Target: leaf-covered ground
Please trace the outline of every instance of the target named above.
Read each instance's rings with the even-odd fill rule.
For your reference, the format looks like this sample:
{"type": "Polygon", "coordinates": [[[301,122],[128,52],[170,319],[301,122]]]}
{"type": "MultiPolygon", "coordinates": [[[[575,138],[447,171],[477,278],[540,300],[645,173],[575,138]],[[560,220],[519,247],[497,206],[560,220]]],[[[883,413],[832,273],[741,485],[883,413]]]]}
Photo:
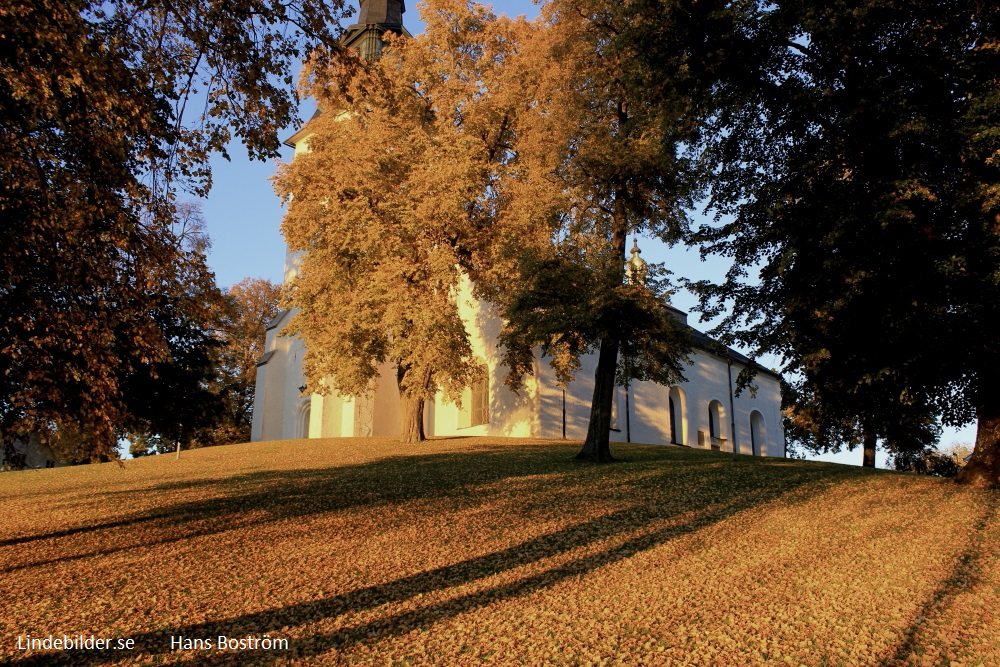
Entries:
{"type": "Polygon", "coordinates": [[[672,447],[614,446],[619,463],[597,466],[572,461],[578,443],[453,437],[405,447],[389,439],[299,440],[223,447],[113,464],[3,474],[0,507],[0,663],[20,666],[53,664],[692,665],[1000,665],[1000,523],[997,492],[960,489],[945,481],[822,463],[742,457],[672,447]],[[18,649],[18,640],[63,635],[134,639],[133,651],[32,651],[18,649]],[[170,637],[212,639],[219,636],[287,639],[287,650],[171,650],[170,637]]]}

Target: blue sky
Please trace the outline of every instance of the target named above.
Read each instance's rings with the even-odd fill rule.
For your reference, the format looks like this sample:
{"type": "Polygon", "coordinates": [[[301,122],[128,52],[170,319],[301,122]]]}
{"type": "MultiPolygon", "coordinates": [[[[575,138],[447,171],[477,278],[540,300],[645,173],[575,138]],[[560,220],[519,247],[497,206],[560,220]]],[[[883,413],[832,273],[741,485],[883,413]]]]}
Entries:
{"type": "MultiPolygon", "coordinates": [[[[266,278],[280,283],[282,279],[285,248],[279,229],[283,211],[269,180],[276,170],[277,162],[251,162],[242,146],[232,145],[229,150],[232,162],[217,156],[212,160],[214,184],[209,197],[201,202],[212,244],[209,261],[220,286],[227,287],[246,277],[266,278]]],[[[675,275],[691,279],[720,279],[730,264],[726,258],[711,258],[705,262],[700,261],[697,252],[681,248],[668,249],[659,241],[640,238],[639,243],[646,261],[664,263],[675,275]]],[[[536,16],[539,8],[527,0],[494,3],[494,10],[499,14],[536,16]]],[[[956,442],[974,442],[975,426],[970,426],[961,430],[947,429],[942,436],[942,445],[948,446],[956,442]]],[[[417,34],[423,30],[415,3],[407,5],[404,23],[411,33],[417,34]]],[[[861,452],[857,450],[819,458],[843,463],[860,464],[861,452]]],[[[681,292],[674,296],[674,306],[689,311],[693,309],[696,300],[689,294],[681,292]]],[[[312,113],[313,105],[307,100],[301,114],[306,117],[312,113]]],[[[285,147],[281,160],[291,160],[292,150],[285,147]]],[[[884,467],[884,456],[880,455],[879,465],[884,467]]],[[[290,128],[287,133],[289,137],[295,131],[290,128]]],[[[765,366],[774,363],[764,359],[765,366]]]]}

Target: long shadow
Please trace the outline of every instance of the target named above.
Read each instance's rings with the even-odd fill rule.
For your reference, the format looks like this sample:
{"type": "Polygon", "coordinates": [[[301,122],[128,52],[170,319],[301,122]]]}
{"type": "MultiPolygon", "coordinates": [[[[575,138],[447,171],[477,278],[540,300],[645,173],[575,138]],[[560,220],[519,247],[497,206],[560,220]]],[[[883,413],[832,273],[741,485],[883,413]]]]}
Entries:
{"type": "Polygon", "coordinates": [[[356,508],[392,505],[418,498],[467,497],[474,495],[473,487],[515,477],[572,473],[578,466],[552,454],[552,447],[490,447],[479,451],[390,457],[355,465],[301,470],[261,471],[242,474],[219,480],[157,485],[128,493],[167,494],[164,501],[170,503],[169,492],[204,487],[207,498],[180,502],[117,519],[43,533],[0,540],[0,548],[66,538],[80,538],[93,535],[95,542],[106,545],[110,534],[121,533],[123,538],[133,537],[133,542],[122,546],[102,547],[54,559],[13,564],[0,568],[2,574],[63,561],[102,555],[283,520],[356,508]],[[148,532],[161,533],[160,540],[148,532]]]}
{"type": "MultiPolygon", "coordinates": [[[[791,471],[759,464],[758,474],[766,483],[749,494],[735,493],[722,483],[728,479],[714,459],[665,462],[661,459],[640,461],[619,467],[621,471],[630,473],[670,469],[669,474],[642,478],[642,485],[668,481],[680,471],[684,490],[679,493],[687,502],[679,509],[676,494],[668,505],[638,504],[544,535],[506,549],[387,582],[312,601],[134,636],[140,654],[169,661],[171,636],[207,637],[244,635],[248,627],[260,634],[275,633],[300,624],[306,619],[315,622],[410,599],[416,596],[465,585],[611,538],[625,538],[620,544],[505,584],[360,625],[295,641],[289,652],[250,651],[241,655],[240,662],[266,663],[289,657],[309,657],[362,642],[376,642],[494,602],[519,597],[630,557],[682,535],[692,533],[746,509],[801,491],[806,484],[831,478],[828,470],[802,468],[791,471]]],[[[138,656],[98,652],[31,654],[9,664],[19,667],[62,664],[95,665],[138,656]]],[[[200,665],[234,661],[233,653],[207,654],[198,655],[200,665]]],[[[572,480],[578,485],[596,469],[569,463],[579,473],[572,480]]],[[[608,479],[608,468],[602,468],[600,479],[608,479]]],[[[178,659],[191,656],[179,652],[178,659]]],[[[544,472],[535,467],[532,474],[544,472]]]]}
{"type": "Polygon", "coordinates": [[[982,540],[987,527],[996,517],[998,502],[995,496],[990,496],[987,506],[972,528],[970,544],[959,556],[957,564],[950,574],[924,602],[914,616],[914,621],[902,634],[902,640],[893,655],[882,662],[882,667],[903,664],[918,645],[920,632],[928,627],[928,621],[939,615],[949,607],[957,595],[973,586],[978,578],[977,574],[979,562],[983,555],[982,540]]]}
{"type": "MultiPolygon", "coordinates": [[[[160,529],[181,528],[194,522],[226,518],[218,523],[225,530],[268,522],[365,506],[389,505],[418,498],[427,499],[455,496],[469,496],[470,488],[511,478],[550,474],[603,475],[603,472],[586,470],[586,465],[570,459],[550,445],[516,447],[486,446],[473,451],[389,457],[354,465],[308,469],[250,472],[221,479],[172,482],[119,492],[107,492],[102,495],[155,494],[203,488],[210,498],[171,503],[168,495],[164,500],[169,506],[134,514],[119,519],[0,540],[0,548],[122,529],[130,529],[153,525],[160,529]],[[266,516],[250,520],[241,519],[255,510],[266,516]]],[[[700,469],[709,461],[673,460],[670,464],[679,468],[694,467],[700,469]]],[[[204,536],[219,531],[202,529],[169,538],[204,536]]],[[[0,573],[31,567],[32,562],[1,569],[0,573]]],[[[638,461],[647,464],[670,457],[659,456],[638,461]]],[[[106,555],[119,549],[92,551],[89,555],[106,555]]],[[[151,544],[145,541],[124,549],[151,544]]],[[[88,554],[78,554],[66,558],[72,560],[88,554]]],[[[40,565],[58,561],[53,560],[34,563],[40,565]]],[[[629,463],[631,459],[624,457],[619,462],[629,463]]]]}
{"type": "MultiPolygon", "coordinates": [[[[171,489],[210,486],[242,490],[231,495],[175,504],[168,509],[137,515],[124,519],[12,539],[0,543],[0,547],[121,529],[143,528],[148,532],[122,531],[133,543],[98,548],[48,559],[8,565],[0,570],[0,574],[148,548],[308,515],[340,511],[363,506],[385,506],[419,498],[453,497],[478,498],[477,486],[515,477],[545,474],[561,477],[573,473],[572,480],[562,480],[569,487],[578,487],[580,472],[593,474],[584,463],[557,459],[545,470],[546,459],[522,454],[512,458],[510,448],[499,447],[483,452],[388,458],[378,462],[345,467],[302,471],[261,472],[249,473],[210,483],[200,480],[191,483],[158,485],[142,491],[151,494],[171,489]],[[410,472],[404,485],[391,488],[385,484],[384,468],[398,469],[401,464],[407,466],[410,472]],[[453,471],[457,463],[463,463],[462,475],[441,475],[453,471]],[[494,465],[497,461],[514,466],[503,470],[494,465]],[[150,531],[164,533],[160,538],[151,537],[150,531]],[[419,484],[420,477],[430,480],[431,484],[419,484]],[[252,513],[262,508],[267,509],[262,515],[252,513]],[[357,471],[365,471],[359,479],[357,471]]],[[[712,481],[719,471],[707,472],[701,462],[672,461],[675,471],[692,466],[698,470],[700,493],[714,493],[712,481]]],[[[109,535],[94,536],[101,546],[109,541],[109,535]]],[[[549,485],[559,484],[558,479],[550,479],[549,485]]],[[[629,463],[631,459],[621,458],[618,463],[629,463]]],[[[608,486],[607,475],[601,480],[608,486]]]]}

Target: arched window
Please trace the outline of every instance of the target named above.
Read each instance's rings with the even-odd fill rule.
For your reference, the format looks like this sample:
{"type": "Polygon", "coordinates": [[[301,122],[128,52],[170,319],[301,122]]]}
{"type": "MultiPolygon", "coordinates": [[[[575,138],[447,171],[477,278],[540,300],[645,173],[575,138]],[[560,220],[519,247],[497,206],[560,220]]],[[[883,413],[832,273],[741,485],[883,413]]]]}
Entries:
{"type": "Polygon", "coordinates": [[[307,399],[300,405],[297,429],[299,438],[309,438],[309,432],[311,412],[311,399],[307,399]]]}
{"type": "Polygon", "coordinates": [[[752,453],[756,455],[762,455],[762,449],[766,446],[766,433],[764,419],[761,413],[755,410],[750,414],[750,429],[752,453]]]}
{"type": "Polygon", "coordinates": [[[670,431],[670,442],[674,444],[678,444],[677,434],[678,418],[675,403],[672,397],[668,397],[669,405],[670,431]]]}
{"type": "Polygon", "coordinates": [[[677,444],[686,445],[688,432],[686,402],[686,397],[683,391],[678,387],[671,387],[669,391],[668,404],[668,408],[670,423],[669,427],[670,443],[677,444]]]}
{"type": "Polygon", "coordinates": [[[708,406],[709,426],[709,435],[711,439],[711,443],[713,447],[721,447],[725,439],[723,426],[725,413],[722,404],[717,400],[712,400],[708,406]]]}
{"type": "Polygon", "coordinates": [[[715,400],[709,404],[708,410],[709,424],[709,432],[711,437],[716,438],[720,438],[719,423],[720,425],[719,411],[717,408],[717,402],[715,400]]]}

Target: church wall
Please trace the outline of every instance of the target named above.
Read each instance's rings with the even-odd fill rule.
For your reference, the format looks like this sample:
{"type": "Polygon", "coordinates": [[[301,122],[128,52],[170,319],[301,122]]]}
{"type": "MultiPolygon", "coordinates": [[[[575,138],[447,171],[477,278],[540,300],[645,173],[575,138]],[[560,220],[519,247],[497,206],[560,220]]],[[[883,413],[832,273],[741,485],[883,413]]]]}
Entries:
{"type": "MultiPolygon", "coordinates": [[[[468,328],[474,356],[488,368],[488,423],[468,427],[470,404],[460,408],[440,394],[425,405],[425,432],[429,435],[483,435],[582,439],[586,437],[598,355],[584,356],[575,380],[563,391],[547,361],[535,355],[535,371],[516,395],[502,384],[507,371],[502,368],[497,342],[501,321],[488,305],[473,298],[468,278],[463,277],[458,290],[459,310],[468,328]]],[[[778,379],[760,374],[757,378],[758,391],[755,397],[746,392],[734,398],[736,434],[732,433],[727,361],[712,354],[697,350],[686,373],[687,381],[672,388],[645,382],[635,383],[629,388],[627,415],[625,389],[616,389],[614,411],[617,430],[609,434],[613,442],[626,440],[626,416],[632,442],[667,443],[671,441],[670,399],[673,395],[680,423],[675,426],[679,441],[690,446],[699,447],[699,431],[704,448],[711,447],[708,405],[717,400],[722,439],[716,441],[723,449],[732,449],[734,441],[741,452],[751,453],[751,414],[757,411],[756,432],[762,440],[758,453],[782,457],[784,450],[778,379]]],[[[265,349],[274,354],[259,368],[252,431],[254,440],[302,437],[306,428],[310,437],[399,435],[400,405],[394,370],[388,363],[381,368],[378,386],[371,395],[356,398],[332,396],[300,397],[298,387],[303,384],[302,361],[304,347],[298,339],[280,336],[287,318],[276,329],[268,331],[265,349]]],[[[299,274],[302,253],[287,250],[284,270],[285,285],[299,274]]],[[[297,155],[307,152],[310,133],[307,125],[288,140],[297,155]]],[[[742,367],[734,363],[733,383],[742,367]]],[[[350,118],[341,110],[337,119],[350,118]]],[[[634,259],[642,262],[635,247],[634,259]]],[[[361,39],[356,31],[351,39],[361,39]]]]}
{"type": "Polygon", "coordinates": [[[323,426],[326,415],[324,411],[324,404],[327,402],[326,397],[318,394],[312,394],[309,396],[310,410],[310,414],[308,434],[309,438],[323,437],[323,426]]]}
{"type": "Polygon", "coordinates": [[[318,435],[313,435],[313,431],[310,432],[310,437],[338,437],[342,435],[343,398],[336,394],[324,396],[313,394],[314,412],[318,412],[320,416],[318,435]]]}
{"type": "MultiPolygon", "coordinates": [[[[638,382],[629,386],[629,426],[632,441],[646,443],[670,443],[669,387],[650,382],[638,382]]],[[[620,428],[624,434],[626,426],[624,420],[620,419],[620,428]]],[[[619,394],[624,394],[624,389],[619,389],[619,394]]],[[[621,406],[624,410],[624,399],[621,406]]]]}
{"type": "MultiPolygon", "coordinates": [[[[691,356],[693,363],[685,369],[686,382],[679,385],[685,390],[687,397],[688,423],[687,444],[694,447],[712,448],[712,441],[709,409],[714,400],[718,405],[718,425],[719,439],[714,442],[721,451],[731,451],[733,444],[729,395],[728,367],[726,362],[715,355],[696,350],[691,356]]],[[[734,383],[738,369],[734,369],[734,383]]]]}
{"type": "MultiPolygon", "coordinates": [[[[735,398],[737,417],[737,434],[741,452],[749,454],[751,450],[751,414],[755,411],[760,413],[763,429],[762,438],[755,443],[755,454],[764,456],[785,457],[785,441],[780,407],[781,403],[780,383],[776,378],[759,372],[752,383],[757,388],[753,395],[749,389],[745,389],[735,398]]],[[[743,367],[733,364],[734,384],[737,379],[737,373],[743,367]]]]}
{"type": "Polygon", "coordinates": [[[284,399],[285,369],[287,357],[284,345],[278,345],[278,335],[280,329],[267,331],[265,349],[272,353],[266,364],[258,367],[255,397],[254,423],[259,425],[259,431],[255,428],[251,438],[264,440],[280,438],[282,432],[281,425],[285,411],[284,399]]]}
{"type": "MultiPolygon", "coordinates": [[[[704,446],[709,449],[712,445],[709,412],[709,405],[716,400],[720,405],[720,422],[719,427],[723,441],[719,443],[722,451],[732,451],[734,444],[729,388],[729,371],[727,362],[716,355],[698,350],[692,356],[693,364],[684,372],[689,381],[679,386],[685,390],[688,406],[688,444],[697,447],[701,441],[699,431],[704,433],[704,446]]],[[[735,396],[738,376],[745,366],[735,362],[732,366],[733,406],[735,413],[735,444],[740,453],[751,454],[750,423],[751,413],[755,410],[760,412],[766,425],[766,441],[759,444],[757,454],[776,456],[784,456],[784,439],[780,415],[780,388],[778,380],[769,374],[758,373],[753,383],[759,388],[753,396],[748,388],[735,396]]]]}
{"type": "MultiPolygon", "coordinates": [[[[302,371],[303,344],[296,338],[280,336],[283,325],[268,332],[266,348],[274,353],[266,364],[258,368],[258,388],[253,430],[253,440],[303,438],[303,420],[308,420],[308,437],[393,436],[399,433],[400,406],[394,368],[388,362],[380,369],[381,377],[374,395],[353,399],[336,396],[300,397],[298,389],[304,382],[302,371]]],[[[460,311],[469,328],[474,355],[489,368],[489,423],[463,427],[459,407],[439,395],[425,406],[425,433],[438,436],[456,435],[563,438],[563,392],[547,359],[536,356],[535,374],[528,377],[519,395],[502,385],[505,376],[496,342],[501,322],[487,305],[474,300],[465,281],[460,290],[460,311]]],[[[722,451],[732,451],[733,442],[727,361],[713,354],[696,349],[685,372],[686,379],[675,391],[679,438],[689,446],[711,448],[709,404],[718,401],[721,439],[714,441],[722,451]]],[[[614,411],[617,430],[610,433],[610,440],[624,443],[630,430],[631,442],[666,444],[671,440],[669,400],[672,388],[639,381],[630,385],[628,399],[628,425],[625,418],[626,400],[624,387],[616,390],[614,411]]],[[[756,455],[784,456],[784,440],[780,411],[780,387],[777,379],[761,372],[755,379],[756,395],[747,390],[734,397],[736,445],[741,453],[751,454],[752,412],[758,412],[756,455]]],[[[586,437],[597,357],[596,353],[581,358],[581,368],[565,392],[566,438],[579,441],[586,437]]],[[[742,365],[734,362],[732,372],[734,387],[742,365]]]]}
{"type": "Polygon", "coordinates": [[[263,440],[263,424],[267,401],[266,389],[268,381],[268,376],[266,364],[257,366],[256,370],[255,379],[254,405],[251,423],[251,441],[258,441],[263,440]]]}
{"type": "Polygon", "coordinates": [[[355,418],[357,411],[356,400],[353,398],[345,398],[343,401],[341,415],[341,429],[338,435],[344,437],[350,437],[354,436],[356,431],[355,418]]]}
{"type": "MultiPolygon", "coordinates": [[[[517,395],[504,385],[505,372],[502,367],[497,341],[500,330],[500,320],[490,305],[473,297],[469,280],[463,276],[458,289],[459,312],[469,332],[474,357],[487,366],[489,379],[489,423],[463,427],[459,407],[440,393],[430,405],[428,418],[425,422],[428,435],[446,436],[451,435],[518,437],[535,437],[539,431],[538,384],[536,378],[531,378],[517,395]]],[[[467,390],[462,409],[469,410],[467,390]]]]}
{"type": "MultiPolygon", "coordinates": [[[[563,409],[565,397],[565,416],[566,438],[570,440],[584,440],[588,430],[590,410],[594,387],[594,376],[598,356],[594,354],[581,358],[581,367],[564,392],[548,359],[536,352],[537,358],[536,366],[541,406],[540,413],[541,417],[540,436],[550,438],[563,438],[563,409]]],[[[611,440],[617,440],[617,433],[611,432],[611,440]]],[[[616,395],[616,405],[620,402],[616,395]]]]}
{"type": "MultiPolygon", "coordinates": [[[[706,433],[705,448],[711,447],[708,407],[713,400],[721,403],[721,450],[732,451],[733,444],[729,397],[729,383],[726,360],[709,353],[696,350],[692,355],[692,364],[685,369],[686,382],[677,384],[675,408],[680,422],[677,427],[678,439],[690,446],[699,447],[699,431],[706,433]]],[[[625,418],[625,388],[617,387],[614,407],[616,431],[610,433],[611,442],[624,442],[627,438],[636,443],[667,444],[671,439],[669,402],[672,388],[649,382],[631,383],[628,394],[628,424],[625,418]]],[[[747,389],[734,398],[737,446],[742,453],[751,454],[751,412],[759,411],[764,424],[762,441],[757,446],[757,455],[784,456],[784,437],[781,427],[779,382],[770,375],[758,374],[754,382],[758,389],[754,398],[747,389]]],[[[581,358],[581,368],[565,392],[566,438],[573,440],[584,440],[588,428],[597,356],[593,354],[581,358]]],[[[540,417],[539,437],[561,438],[563,434],[563,392],[547,359],[541,359],[538,365],[540,417]]],[[[742,364],[733,364],[733,388],[742,364]]]]}
{"type": "Polygon", "coordinates": [[[305,421],[305,407],[310,406],[309,422],[312,420],[310,398],[301,396],[298,388],[304,384],[304,376],[302,372],[302,358],[305,347],[299,339],[280,335],[288,321],[288,315],[276,327],[267,331],[264,350],[273,353],[264,365],[257,367],[257,387],[255,391],[255,407],[252,428],[252,440],[289,439],[307,437],[309,423],[305,421]]]}

